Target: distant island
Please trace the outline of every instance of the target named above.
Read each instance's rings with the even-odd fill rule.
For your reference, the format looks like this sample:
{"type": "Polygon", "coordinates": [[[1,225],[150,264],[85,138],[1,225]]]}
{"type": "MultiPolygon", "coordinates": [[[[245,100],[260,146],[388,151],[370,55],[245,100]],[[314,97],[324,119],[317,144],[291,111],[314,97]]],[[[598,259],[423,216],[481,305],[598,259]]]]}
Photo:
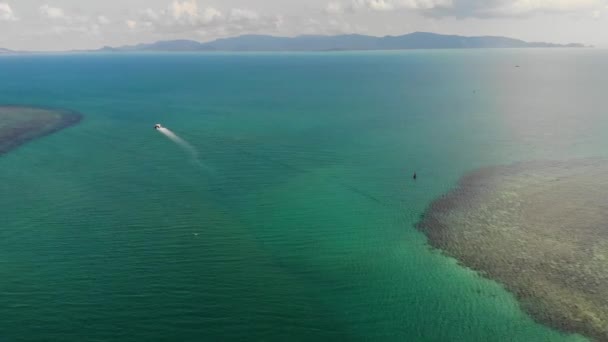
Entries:
{"type": "MultiPolygon", "coordinates": [[[[558,44],[542,42],[528,42],[517,39],[495,36],[468,36],[448,35],[424,32],[416,32],[404,35],[379,37],[355,34],[329,36],[317,35],[304,35],[293,37],[281,37],[265,35],[244,35],[235,37],[219,39],[203,43],[191,40],[176,40],[160,41],[153,43],[114,47],[107,46],[97,50],[81,50],[72,52],[175,52],[198,51],[225,51],[229,52],[256,51],[358,51],[385,50],[432,49],[464,49],[487,48],[582,48],[587,46],[578,43],[564,44],[558,44]]],[[[23,53],[0,48],[0,54],[15,53],[23,53]]]]}
{"type": "Polygon", "coordinates": [[[454,35],[446,35],[424,32],[417,32],[405,35],[378,37],[354,34],[332,36],[306,35],[294,37],[280,37],[261,35],[246,35],[230,38],[220,39],[205,43],[189,40],[174,40],[120,47],[105,47],[98,51],[111,51],[115,52],[134,51],[343,51],[366,50],[395,50],[418,49],[462,49],[485,48],[577,48],[586,47],[582,44],[574,43],[565,45],[540,42],[526,42],[522,40],[503,37],[487,36],[469,37],[454,35]]]}

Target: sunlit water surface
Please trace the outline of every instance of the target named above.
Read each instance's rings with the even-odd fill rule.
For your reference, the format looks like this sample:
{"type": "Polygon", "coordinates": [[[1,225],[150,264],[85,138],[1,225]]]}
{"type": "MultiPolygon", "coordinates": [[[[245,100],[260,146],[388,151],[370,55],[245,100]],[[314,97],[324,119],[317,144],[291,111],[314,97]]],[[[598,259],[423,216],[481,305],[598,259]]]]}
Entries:
{"type": "Polygon", "coordinates": [[[564,160],[606,156],[608,149],[608,119],[605,108],[608,67],[608,52],[597,50],[502,50],[284,54],[169,54],[10,56],[0,58],[0,103],[65,108],[84,114],[82,124],[27,144],[0,158],[0,341],[315,341],[332,340],[377,341],[578,341],[583,337],[563,334],[534,322],[500,284],[481,277],[430,247],[415,225],[431,201],[453,188],[461,176],[477,167],[531,160],[564,160]],[[197,159],[152,128],[160,122],[197,150],[197,159]]]}

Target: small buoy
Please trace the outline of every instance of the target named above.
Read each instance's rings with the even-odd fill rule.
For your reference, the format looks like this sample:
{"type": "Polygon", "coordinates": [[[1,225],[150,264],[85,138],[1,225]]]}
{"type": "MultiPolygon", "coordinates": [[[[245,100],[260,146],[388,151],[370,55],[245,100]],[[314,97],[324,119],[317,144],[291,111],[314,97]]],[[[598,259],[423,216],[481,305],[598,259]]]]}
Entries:
{"type": "Polygon", "coordinates": [[[415,172],[413,175],[413,179],[416,180],[417,179],[417,175],[415,172]]]}

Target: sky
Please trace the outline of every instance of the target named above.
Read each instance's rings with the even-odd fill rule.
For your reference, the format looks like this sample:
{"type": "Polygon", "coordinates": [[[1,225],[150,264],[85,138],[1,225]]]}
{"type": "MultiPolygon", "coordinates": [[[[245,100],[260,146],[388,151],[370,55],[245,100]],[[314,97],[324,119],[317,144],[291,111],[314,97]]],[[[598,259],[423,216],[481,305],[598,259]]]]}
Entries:
{"type": "Polygon", "coordinates": [[[531,41],[562,43],[576,42],[608,48],[608,0],[297,0],[0,0],[0,47],[15,50],[53,51],[77,49],[93,49],[105,46],[118,46],[174,39],[188,39],[204,41],[245,34],[268,34],[280,36],[292,36],[304,34],[337,34],[354,33],[378,36],[403,34],[418,31],[465,35],[499,35],[531,41]]]}

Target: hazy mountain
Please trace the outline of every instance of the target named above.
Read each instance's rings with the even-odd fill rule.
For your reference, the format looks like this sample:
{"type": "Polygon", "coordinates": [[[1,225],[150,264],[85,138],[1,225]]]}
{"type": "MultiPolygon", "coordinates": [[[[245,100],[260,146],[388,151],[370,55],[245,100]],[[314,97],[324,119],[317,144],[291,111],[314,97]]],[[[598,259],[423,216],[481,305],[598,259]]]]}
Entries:
{"type": "Polygon", "coordinates": [[[413,49],[441,49],[464,48],[520,48],[543,47],[585,47],[581,44],[572,44],[564,45],[540,42],[526,42],[521,40],[503,37],[488,36],[470,37],[419,32],[398,36],[392,36],[378,37],[352,34],[331,36],[308,35],[293,37],[280,37],[261,35],[246,35],[230,38],[220,39],[205,43],[201,43],[190,40],[181,40],[161,41],[150,44],[142,44],[115,48],[105,47],[100,51],[320,51],[343,50],[390,50],[413,49]]]}
{"type": "Polygon", "coordinates": [[[149,44],[141,44],[121,47],[117,48],[107,47],[102,48],[101,50],[108,51],[197,51],[201,50],[202,44],[198,42],[190,40],[173,40],[169,41],[160,41],[155,43],[149,44]]]}
{"type": "Polygon", "coordinates": [[[16,53],[13,51],[8,49],[2,48],[0,48],[0,54],[5,54],[16,53]]]}

